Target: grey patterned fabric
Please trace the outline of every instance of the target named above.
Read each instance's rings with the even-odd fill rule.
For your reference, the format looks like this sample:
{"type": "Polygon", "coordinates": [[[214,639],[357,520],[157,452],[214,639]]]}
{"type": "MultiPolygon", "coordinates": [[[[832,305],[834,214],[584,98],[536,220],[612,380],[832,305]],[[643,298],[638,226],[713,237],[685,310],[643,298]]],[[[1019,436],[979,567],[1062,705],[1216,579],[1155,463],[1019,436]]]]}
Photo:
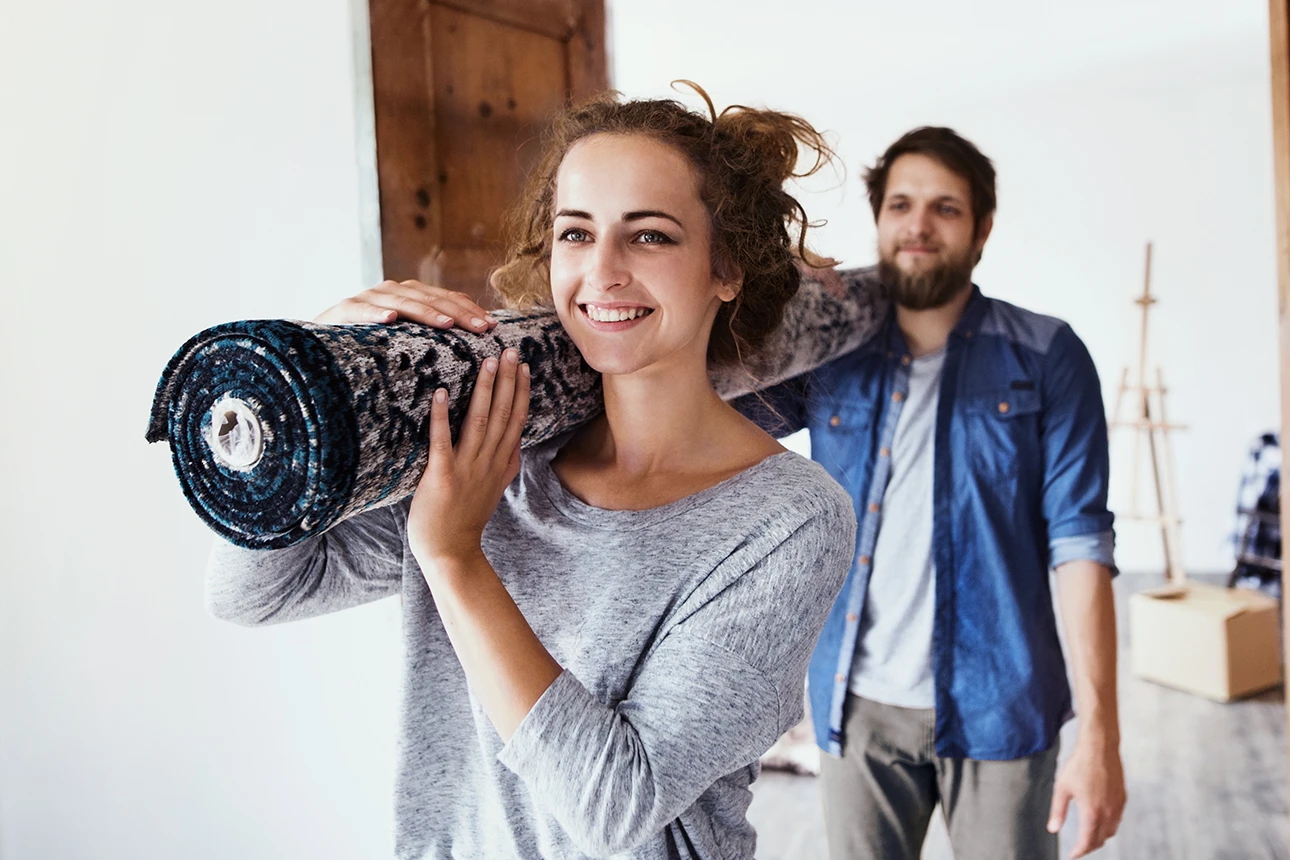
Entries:
{"type": "MultiPolygon", "coordinates": [[[[433,329],[412,324],[333,326],[278,320],[234,322],[204,330],[185,343],[170,361],[158,384],[146,437],[149,442],[169,440],[176,475],[191,506],[212,529],[237,546],[263,549],[288,547],[359,512],[393,503],[413,492],[425,463],[430,396],[437,387],[447,388],[454,434],[465,413],[482,360],[514,346],[532,369],[533,387],[523,443],[526,447],[552,439],[597,415],[602,407],[599,375],[586,365],[552,310],[525,315],[498,311],[499,325],[486,335],[433,329]]],[[[713,383],[724,397],[734,397],[810,370],[862,344],[881,324],[887,305],[872,269],[841,272],[844,289],[836,292],[807,279],[786,311],[784,322],[762,351],[742,366],[713,370],[713,383]]]]}

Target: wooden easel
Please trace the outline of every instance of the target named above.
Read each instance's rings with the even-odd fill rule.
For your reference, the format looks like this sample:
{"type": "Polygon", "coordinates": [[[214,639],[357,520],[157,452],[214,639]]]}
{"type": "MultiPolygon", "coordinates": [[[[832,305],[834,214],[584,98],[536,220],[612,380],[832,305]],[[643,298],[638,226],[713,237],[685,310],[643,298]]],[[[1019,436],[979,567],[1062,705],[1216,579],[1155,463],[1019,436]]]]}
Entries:
{"type": "Polygon", "coordinates": [[[1134,429],[1131,495],[1129,513],[1120,515],[1123,519],[1157,523],[1161,529],[1167,578],[1171,584],[1183,585],[1186,577],[1181,560],[1180,529],[1172,448],[1168,432],[1185,429],[1185,425],[1171,424],[1167,421],[1165,407],[1166,390],[1161,369],[1156,368],[1154,385],[1149,385],[1147,377],[1147,341],[1149,308],[1158,301],[1151,295],[1151,267],[1152,243],[1147,243],[1143,295],[1134,302],[1142,307],[1140,349],[1136,384],[1130,384],[1131,368],[1127,366],[1123,369],[1110,429],[1125,427],[1134,429]],[[1147,443],[1157,503],[1155,513],[1143,512],[1139,506],[1139,484],[1141,448],[1144,437],[1147,443]],[[1133,414],[1122,421],[1121,416],[1127,394],[1133,414]]]}

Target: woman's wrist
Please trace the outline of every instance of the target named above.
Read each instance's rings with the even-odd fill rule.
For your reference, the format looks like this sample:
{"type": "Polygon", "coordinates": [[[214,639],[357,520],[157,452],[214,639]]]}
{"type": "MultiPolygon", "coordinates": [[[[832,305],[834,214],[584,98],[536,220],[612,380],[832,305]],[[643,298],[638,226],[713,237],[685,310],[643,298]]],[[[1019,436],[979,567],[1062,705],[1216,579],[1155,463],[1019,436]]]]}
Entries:
{"type": "Polygon", "coordinates": [[[427,548],[419,552],[415,548],[413,553],[427,581],[432,587],[441,583],[447,585],[477,575],[481,569],[491,569],[481,547],[477,544],[472,547],[443,547],[427,548]]]}

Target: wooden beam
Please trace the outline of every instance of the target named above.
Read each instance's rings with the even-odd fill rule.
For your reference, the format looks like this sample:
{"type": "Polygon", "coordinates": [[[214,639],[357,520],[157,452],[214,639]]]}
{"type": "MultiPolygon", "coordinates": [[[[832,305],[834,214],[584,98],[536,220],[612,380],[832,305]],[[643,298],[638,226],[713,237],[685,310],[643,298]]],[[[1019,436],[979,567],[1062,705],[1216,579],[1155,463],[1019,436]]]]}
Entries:
{"type": "MultiPolygon", "coordinates": [[[[1290,11],[1287,0],[1269,0],[1270,51],[1271,55],[1273,139],[1277,249],[1277,279],[1278,283],[1281,387],[1281,445],[1290,444],[1290,11]]],[[[1285,537],[1290,535],[1290,496],[1286,491],[1287,482],[1282,481],[1280,505],[1284,555],[1285,537]]],[[[1285,603],[1288,593],[1283,572],[1283,620],[1286,632],[1283,638],[1286,651],[1286,664],[1290,666],[1290,614],[1285,603]]],[[[1288,728],[1290,728],[1290,711],[1288,711],[1288,728]]]]}
{"type": "Polygon", "coordinates": [[[578,26],[569,39],[567,44],[568,84],[571,103],[577,103],[609,88],[608,60],[605,42],[607,37],[604,0],[581,0],[578,26]]]}
{"type": "Polygon", "coordinates": [[[417,277],[426,258],[432,256],[440,243],[442,216],[437,171],[433,68],[430,55],[430,4],[424,0],[369,0],[372,45],[380,48],[371,52],[377,159],[379,166],[380,213],[384,277],[399,280],[417,277]]]}
{"type": "Polygon", "coordinates": [[[579,26],[581,3],[577,0],[434,0],[435,4],[474,16],[527,30],[550,37],[562,42],[569,40],[579,26]]]}

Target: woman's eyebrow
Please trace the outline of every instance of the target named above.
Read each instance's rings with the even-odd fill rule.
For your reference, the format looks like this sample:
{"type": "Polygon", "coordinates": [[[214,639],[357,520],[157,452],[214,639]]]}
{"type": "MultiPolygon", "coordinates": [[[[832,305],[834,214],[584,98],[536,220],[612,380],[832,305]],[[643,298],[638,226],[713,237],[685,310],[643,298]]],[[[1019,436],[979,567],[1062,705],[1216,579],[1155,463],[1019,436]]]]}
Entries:
{"type": "MultiPolygon", "coordinates": [[[[660,218],[668,220],[683,228],[685,227],[680,220],[674,216],[660,210],[635,210],[624,213],[623,221],[630,222],[652,218],[660,218]]],[[[589,220],[594,220],[590,213],[581,210],[563,209],[555,212],[555,218],[565,217],[589,220]]]]}
{"type": "Polygon", "coordinates": [[[629,222],[651,218],[661,218],[671,221],[681,227],[685,226],[677,218],[665,212],[656,210],[638,210],[625,213],[622,220],[629,222]]]}

